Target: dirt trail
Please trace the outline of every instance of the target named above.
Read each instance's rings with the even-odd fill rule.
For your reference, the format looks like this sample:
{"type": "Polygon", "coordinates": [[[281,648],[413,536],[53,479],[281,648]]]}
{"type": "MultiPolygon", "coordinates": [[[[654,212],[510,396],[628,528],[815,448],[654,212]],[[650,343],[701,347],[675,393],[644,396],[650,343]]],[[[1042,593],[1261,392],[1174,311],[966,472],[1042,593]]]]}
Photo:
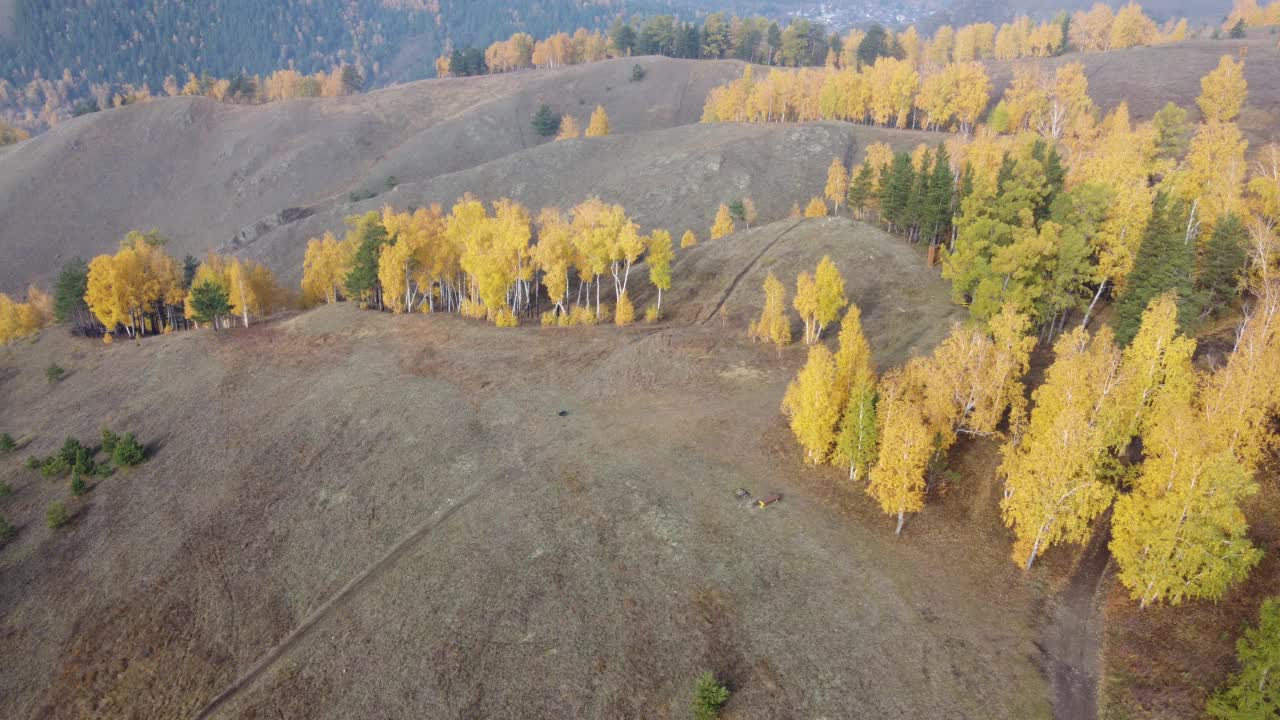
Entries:
{"type": "Polygon", "coordinates": [[[711,311],[699,322],[704,325],[716,316],[732,294],[741,280],[760,260],[766,253],[803,222],[801,219],[793,223],[773,240],[766,244],[757,255],[750,259],[735,276],[711,311]]]}
{"type": "Polygon", "coordinates": [[[1045,649],[1049,658],[1049,671],[1055,720],[1098,720],[1098,689],[1102,620],[1099,610],[1099,590],[1109,566],[1110,510],[1097,521],[1098,528],[1093,534],[1066,587],[1058,599],[1051,622],[1045,628],[1045,649]]]}
{"type": "Polygon", "coordinates": [[[383,556],[356,576],[308,616],[292,631],[264,654],[254,665],[208,703],[196,716],[197,720],[203,720],[211,717],[238,694],[252,685],[256,679],[277,663],[285,654],[304,640],[318,624],[349,603],[357,593],[381,576],[436,528],[494,484],[495,477],[473,484],[457,501],[433,515],[389,549],[383,556]]]}

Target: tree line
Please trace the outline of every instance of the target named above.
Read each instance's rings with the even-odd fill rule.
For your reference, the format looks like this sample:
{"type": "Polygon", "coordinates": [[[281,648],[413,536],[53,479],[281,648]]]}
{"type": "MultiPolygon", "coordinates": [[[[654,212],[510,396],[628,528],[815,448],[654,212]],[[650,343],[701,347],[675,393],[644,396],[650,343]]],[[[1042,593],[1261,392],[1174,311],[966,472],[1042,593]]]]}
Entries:
{"type": "MultiPolygon", "coordinates": [[[[252,3],[218,0],[195,5],[164,0],[104,0],[88,4],[74,0],[17,0],[13,9],[13,29],[0,42],[0,115],[8,124],[36,133],[73,114],[76,103],[92,100],[103,110],[118,96],[124,98],[158,95],[170,74],[182,80],[189,72],[228,80],[267,75],[279,70],[292,70],[306,77],[346,66],[357,68],[368,84],[380,85],[431,76],[431,59],[448,46],[484,45],[517,30],[545,36],[567,27],[603,28],[621,11],[618,5],[556,0],[527,4],[518,11],[496,0],[425,2],[384,2],[380,0],[273,0],[252,3]]],[[[643,0],[631,3],[637,11],[647,9],[643,0]]]]}
{"type": "MultiPolygon", "coordinates": [[[[1167,292],[1148,302],[1133,340],[1121,347],[1108,325],[1093,333],[1078,325],[1058,338],[1044,381],[1032,394],[1029,412],[1023,380],[1035,342],[1029,318],[1007,305],[987,323],[957,324],[935,351],[876,377],[857,308],[848,304],[838,272],[825,258],[815,277],[799,275],[793,304],[805,325],[808,359],[788,388],[781,407],[808,463],[847,466],[851,482],[865,477],[862,489],[896,520],[899,534],[908,514],[920,511],[945,470],[947,454],[961,436],[1001,438],[1002,520],[1014,532],[1013,560],[1027,568],[1054,544],[1084,542],[1105,510],[1113,505],[1111,550],[1119,565],[1119,579],[1141,605],[1217,598],[1245,577],[1262,555],[1249,539],[1241,503],[1259,489],[1254,475],[1277,441],[1270,429],[1280,407],[1280,280],[1275,270],[1280,244],[1273,235],[1256,237],[1250,276],[1252,302],[1238,329],[1235,346],[1218,367],[1203,371],[1191,363],[1197,344],[1178,329],[1176,296],[1167,292]],[[820,340],[822,326],[844,312],[834,354],[820,340]]],[[[771,274],[766,280],[764,311],[749,331],[754,339],[790,343],[784,286],[771,274]]]]}
{"type": "Polygon", "coordinates": [[[662,315],[662,293],[671,287],[672,236],[660,228],[646,235],[621,207],[590,198],[565,212],[551,207],[534,214],[518,203],[504,198],[488,205],[468,194],[446,212],[438,205],[400,213],[390,208],[346,218],[349,230],[341,242],[330,233],[307,242],[301,294],[305,305],[353,300],[368,308],[398,312],[454,312],[505,327],[518,325],[522,318],[536,318],[544,326],[590,325],[608,321],[627,326],[636,319],[636,311],[628,291],[633,269],[642,259],[646,264],[648,281],[656,291],[655,302],[644,310],[644,320],[654,322],[662,315]],[[603,304],[606,285],[614,307],[603,304]]]}
{"type": "MultiPolygon", "coordinates": [[[[845,306],[841,283],[829,275],[824,285],[802,273],[793,300],[812,346],[782,405],[807,462],[842,464],[902,527],[908,514],[919,511],[945,468],[947,452],[961,435],[1001,438],[1002,520],[1015,532],[1014,559],[1027,567],[1055,544],[1084,542],[1107,507],[1112,507],[1112,548],[1121,581],[1141,605],[1220,597],[1255,566],[1261,553],[1249,540],[1241,503],[1257,491],[1256,473],[1277,440],[1270,430],[1280,408],[1280,256],[1280,146],[1265,147],[1251,169],[1245,161],[1246,144],[1234,122],[1247,96],[1242,64],[1226,56],[1203,81],[1198,125],[1170,103],[1151,122],[1134,124],[1123,104],[1100,120],[1078,68],[1065,67],[1029,101],[1011,86],[1006,102],[1030,104],[1037,117],[1015,135],[983,131],[897,154],[884,144],[867,148],[865,163],[850,171],[837,159],[828,171],[826,198],[860,216],[874,212],[890,230],[937,246],[956,301],[969,307],[972,316],[933,351],[871,381],[856,308],[846,311],[835,354],[813,339],[845,306]],[[1230,352],[1215,367],[1196,367],[1193,333],[1204,320],[1232,312],[1240,316],[1230,352]],[[1031,349],[1052,342],[1053,361],[1028,405],[1023,382],[1031,349]],[[1101,298],[1111,299],[1113,322],[1089,331],[1101,298]]],[[[770,275],[761,317],[750,326],[751,337],[783,346],[791,341],[785,287],[770,275]]]]}
{"type": "MultiPolygon", "coordinates": [[[[1120,341],[1132,340],[1148,301],[1163,292],[1175,290],[1181,328],[1187,332],[1228,313],[1242,301],[1250,234],[1280,221],[1280,145],[1264,146],[1251,165],[1245,161],[1246,144],[1234,121],[1247,95],[1242,63],[1227,57],[1204,79],[1199,104],[1203,121],[1193,125],[1186,110],[1168,103],[1150,122],[1133,123],[1123,103],[1100,120],[1079,66],[1062,66],[1050,86],[1037,85],[1035,95],[1011,86],[1007,97],[1029,106],[1032,117],[1017,134],[999,134],[985,126],[967,137],[953,134],[932,148],[923,143],[910,152],[895,152],[884,142],[867,146],[862,164],[848,169],[836,158],[828,171],[824,194],[838,212],[843,204],[856,218],[875,218],[888,230],[935,246],[954,296],[979,322],[991,319],[1005,304],[1028,316],[1046,343],[1056,337],[1074,316],[1087,325],[1102,300],[1111,300],[1120,341]]],[[[815,198],[804,215],[819,216],[827,212],[815,198]]]]}

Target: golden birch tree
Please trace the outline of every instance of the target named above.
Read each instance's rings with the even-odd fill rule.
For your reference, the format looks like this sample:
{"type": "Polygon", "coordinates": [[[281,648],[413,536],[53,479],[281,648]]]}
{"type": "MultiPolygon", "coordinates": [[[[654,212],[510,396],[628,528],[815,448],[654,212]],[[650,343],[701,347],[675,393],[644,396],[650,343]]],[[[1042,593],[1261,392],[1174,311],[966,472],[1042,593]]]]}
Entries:
{"type": "Polygon", "coordinates": [[[927,424],[921,401],[921,384],[926,371],[919,359],[913,359],[906,367],[888,372],[880,382],[876,409],[880,436],[877,461],[870,471],[866,492],[878,502],[885,513],[897,517],[896,535],[901,533],[907,513],[914,513],[923,508],[926,485],[926,469],[934,451],[934,434],[927,424]]]}
{"type": "Polygon", "coordinates": [[[602,137],[610,134],[610,124],[608,116],[603,106],[598,106],[592,114],[587,128],[585,133],[586,137],[602,137]]]}
{"type": "Polygon", "coordinates": [[[836,368],[834,356],[825,346],[817,345],[810,349],[807,362],[788,387],[782,405],[793,433],[805,452],[807,462],[817,465],[825,461],[835,440],[835,427],[840,418],[840,405],[835,390],[836,368]]]}
{"type": "Polygon", "coordinates": [[[1026,432],[1003,446],[1000,473],[1006,483],[1001,507],[1003,520],[1015,533],[1014,560],[1029,569],[1040,554],[1059,542],[1083,542],[1089,535],[1092,521],[1110,505],[1115,493],[1105,476],[1109,434],[1103,410],[1115,397],[1119,386],[1121,357],[1109,328],[1104,326],[1091,340],[1083,327],[1064,334],[1054,346],[1055,358],[1042,385],[1033,394],[1034,406],[1026,432]]]}
{"type": "Polygon", "coordinates": [[[710,236],[713,240],[722,238],[731,234],[735,231],[735,226],[733,218],[727,204],[722,203],[719,207],[710,230],[710,236]]]}
{"type": "Polygon", "coordinates": [[[833,202],[835,213],[839,213],[841,203],[847,195],[849,178],[848,171],[839,157],[835,158],[830,165],[826,185],[824,190],[826,198],[833,202]]]}

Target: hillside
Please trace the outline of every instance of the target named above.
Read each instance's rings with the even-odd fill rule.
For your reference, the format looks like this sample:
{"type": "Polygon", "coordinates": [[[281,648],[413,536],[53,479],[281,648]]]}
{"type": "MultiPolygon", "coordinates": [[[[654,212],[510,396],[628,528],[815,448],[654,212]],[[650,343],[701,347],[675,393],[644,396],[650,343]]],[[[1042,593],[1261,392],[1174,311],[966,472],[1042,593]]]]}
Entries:
{"type": "Polygon", "coordinates": [[[945,284],[925,271],[915,250],[877,231],[842,219],[775,224],[696,247],[681,256],[670,323],[655,327],[503,330],[453,317],[362,313],[350,305],[328,307],[233,334],[187,333],[106,347],[54,331],[0,351],[0,402],[26,453],[49,453],[68,435],[92,438],[103,424],[140,433],[153,457],[144,466],[96,482],[63,533],[51,534],[37,518],[66,489],[0,456],[0,478],[16,489],[2,507],[20,533],[0,554],[0,653],[25,659],[0,678],[0,715],[48,718],[84,716],[207,717],[676,717],[684,711],[695,674],[712,668],[735,688],[726,717],[865,716],[1049,718],[1037,636],[1038,591],[1007,561],[992,494],[952,494],[911,521],[911,542],[895,541],[889,522],[835,469],[802,469],[777,418],[778,396],[805,353],[751,345],[743,332],[762,269],[791,273],[833,250],[883,366],[930,348],[954,316],[945,284]],[[710,267],[742,282],[727,294],[735,308],[726,321],[695,321],[726,296],[721,284],[690,282],[710,267]],[[739,487],[785,499],[767,512],[747,510],[732,494],[739,487]],[[57,386],[35,380],[52,359],[70,368],[57,386]]]}
{"type": "Polygon", "coordinates": [[[540,103],[577,116],[583,126],[593,107],[603,103],[618,134],[660,129],[697,122],[708,89],[741,73],[739,64],[646,58],[605,62],[547,71],[421,82],[356,96],[292,101],[259,106],[224,105],[202,98],[172,98],[76,118],[5,152],[0,168],[0,214],[7,218],[0,248],[6,258],[22,258],[0,268],[0,291],[10,291],[54,271],[65,258],[107,251],[130,229],[156,227],[173,240],[173,252],[200,255],[230,243],[242,229],[291,208],[325,207],[361,189],[384,190],[388,176],[407,184],[466,169],[540,143],[528,122],[540,103]],[[644,82],[630,83],[631,68],[639,61],[649,70],[644,82]]]}
{"type": "MultiPolygon", "coordinates": [[[[1133,119],[1149,119],[1168,102],[1188,108],[1194,118],[1200,117],[1194,101],[1201,93],[1200,79],[1216,67],[1223,55],[1238,56],[1242,48],[1246,48],[1245,77],[1248,84],[1248,100],[1237,123],[1252,147],[1280,140],[1280,53],[1273,35],[1256,31],[1242,40],[1221,40],[1195,39],[1172,44],[1132,48],[1102,53],[1073,53],[1040,61],[1048,70],[1070,62],[1082,62],[1089,81],[1089,94],[1102,110],[1109,110],[1123,101],[1127,103],[1133,119]]],[[[988,61],[994,97],[998,99],[1010,82],[1014,66],[1023,61],[988,61]]]]}
{"type": "MultiPolygon", "coordinates": [[[[836,154],[854,156],[868,143],[884,140],[900,148],[937,139],[936,135],[833,124],[807,134],[797,153],[787,140],[794,128],[717,126],[713,131],[696,127],[708,90],[742,74],[737,61],[694,61],[647,57],[504,75],[419,82],[352,97],[297,100],[258,106],[233,106],[197,98],[167,99],[78,118],[0,154],[0,213],[8,220],[0,251],[21,260],[0,266],[0,291],[17,292],[29,281],[47,279],[67,257],[105,252],[130,229],[155,227],[173,239],[173,253],[202,256],[211,249],[251,248],[250,254],[282,263],[276,271],[296,279],[304,240],[327,230],[342,232],[341,216],[391,202],[401,207],[451,201],[468,190],[490,199],[505,194],[532,206],[570,203],[593,192],[626,205],[645,225],[704,231],[717,204],[735,195],[752,195],[768,220],[820,190],[821,166],[836,154]],[[616,138],[552,144],[535,136],[528,119],[543,102],[584,122],[597,103],[608,110],[616,138]],[[630,82],[630,70],[637,62],[648,70],[644,82],[630,82]],[[712,180],[721,164],[734,174],[732,184],[712,180]],[[372,201],[350,203],[351,192],[380,192],[372,201]],[[594,143],[608,146],[607,153],[591,152],[594,143]],[[685,182],[676,194],[671,177],[685,182]],[[401,186],[386,194],[391,178],[401,186]],[[667,130],[646,138],[635,134],[667,130]]],[[[1135,117],[1148,117],[1169,100],[1193,108],[1201,76],[1244,42],[1251,49],[1246,68],[1251,93],[1240,124],[1254,147],[1280,138],[1280,75],[1270,71],[1280,55],[1264,35],[1244,41],[1196,41],[1098,54],[1074,54],[1043,61],[1050,66],[1076,60],[1086,63],[1092,97],[1105,110],[1126,99],[1135,117]]],[[[997,98],[1011,75],[1011,63],[993,62],[991,68],[997,98]]]]}

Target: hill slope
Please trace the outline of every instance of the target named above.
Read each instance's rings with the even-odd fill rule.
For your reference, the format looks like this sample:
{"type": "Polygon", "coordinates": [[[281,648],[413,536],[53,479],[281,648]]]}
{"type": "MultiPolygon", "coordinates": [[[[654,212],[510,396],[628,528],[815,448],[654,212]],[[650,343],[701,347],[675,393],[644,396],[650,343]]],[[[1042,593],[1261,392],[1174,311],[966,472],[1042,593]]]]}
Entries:
{"type": "Polygon", "coordinates": [[[36,276],[46,276],[65,258],[110,250],[129,229],[155,227],[173,239],[174,252],[200,254],[229,243],[242,228],[292,207],[305,207],[363,189],[383,190],[388,176],[405,183],[465,169],[540,143],[528,122],[540,103],[577,116],[582,126],[597,103],[605,106],[618,133],[666,128],[698,121],[707,91],[742,72],[738,63],[643,58],[568,67],[559,70],[421,82],[351,97],[302,100],[247,107],[220,104],[207,99],[175,98],[84,116],[4,152],[0,168],[0,213],[7,221],[0,239],[0,256],[17,259],[0,267],[0,291],[13,290],[36,276]],[[630,83],[631,67],[638,62],[649,70],[644,82],[630,83]]]}
{"type": "Polygon", "coordinates": [[[907,543],[838,468],[804,469],[778,416],[778,399],[805,352],[752,346],[743,335],[747,303],[727,323],[687,323],[686,316],[720,302],[723,284],[694,282],[705,269],[747,281],[770,262],[787,274],[830,251],[848,274],[880,363],[894,364],[942,336],[952,310],[944,282],[924,271],[914,250],[864,225],[822,220],[770,225],[681,253],[670,323],[655,327],[503,330],[453,317],[376,315],[341,304],[235,333],[192,332],[106,347],[54,331],[0,351],[0,402],[25,454],[52,452],[66,435],[92,438],[103,424],[137,431],[153,453],[146,465],[99,481],[87,496],[69,503],[76,519],[59,534],[42,527],[41,512],[66,486],[21,468],[18,456],[0,456],[0,479],[15,487],[0,509],[20,532],[0,553],[0,653],[25,660],[0,676],[0,716],[52,718],[87,716],[194,717],[219,693],[227,693],[210,717],[675,717],[685,710],[695,674],[711,668],[736,691],[728,709],[738,717],[873,716],[1047,719],[1047,687],[1036,666],[1037,592],[1007,560],[993,504],[972,515],[944,497],[911,522],[907,543]],[[733,497],[737,487],[786,498],[768,512],[750,511],[733,497]],[[905,295],[878,297],[891,276],[916,297],[907,314],[895,307],[905,295]],[[66,381],[51,387],[39,375],[53,358],[70,368],[66,381]]]}

